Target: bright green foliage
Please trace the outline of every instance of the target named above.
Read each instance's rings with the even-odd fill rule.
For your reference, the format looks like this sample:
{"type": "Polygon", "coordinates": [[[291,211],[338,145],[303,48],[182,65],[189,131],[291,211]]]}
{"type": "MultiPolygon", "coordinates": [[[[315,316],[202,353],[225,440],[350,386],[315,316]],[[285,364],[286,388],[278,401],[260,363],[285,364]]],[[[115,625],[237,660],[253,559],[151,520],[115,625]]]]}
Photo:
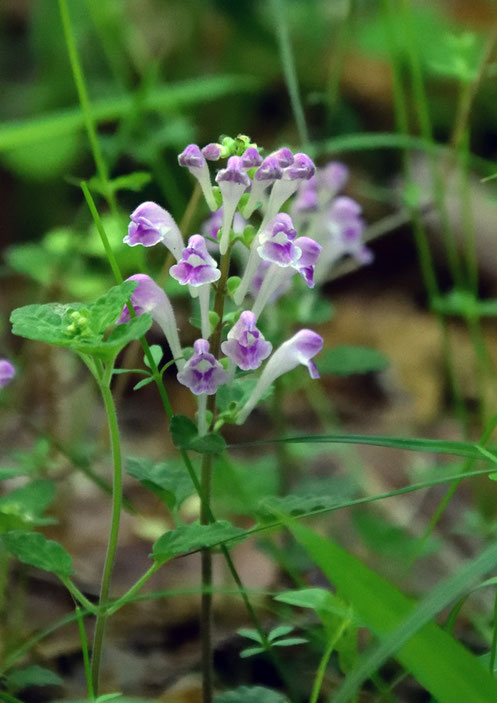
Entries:
{"type": "Polygon", "coordinates": [[[300,637],[284,637],[295,629],[293,626],[280,625],[274,628],[269,632],[265,641],[256,630],[249,628],[238,628],[237,633],[258,643],[258,646],[246,648],[240,652],[240,658],[248,658],[252,656],[266,652],[270,648],[275,646],[284,647],[307,643],[307,639],[300,637]]]}
{"type": "Polygon", "coordinates": [[[15,671],[7,675],[6,680],[7,689],[13,692],[23,689],[29,686],[57,686],[63,683],[62,679],[52,671],[46,668],[37,665],[33,665],[24,669],[15,671]]]}
{"type": "Polygon", "coordinates": [[[218,544],[240,538],[245,536],[245,531],[224,520],[220,520],[208,525],[201,525],[197,523],[180,527],[165,533],[154,544],[152,556],[158,563],[163,563],[175,556],[203,548],[213,547],[218,544]]]}
{"type": "Polygon", "coordinates": [[[44,511],[48,508],[55,498],[55,486],[50,480],[36,480],[1,497],[0,498],[0,532],[5,532],[9,530],[24,529],[37,526],[52,524],[55,520],[43,516],[44,511]]]}
{"type": "Polygon", "coordinates": [[[354,669],[350,682],[345,684],[335,696],[334,701],[342,703],[351,699],[361,682],[390,656],[394,655],[440,703],[452,703],[456,700],[463,700],[467,703],[486,703],[497,698],[497,682],[474,656],[448,634],[429,620],[455,598],[478,577],[478,571],[491,569],[497,558],[497,548],[493,545],[491,555],[486,553],[470,564],[448,584],[444,583],[436,592],[436,601],[428,595],[429,604],[418,606],[394,586],[361,563],[359,559],[300,524],[291,522],[289,529],[333,584],[351,603],[361,620],[384,642],[365,663],[363,669],[354,669]]]}
{"type": "Polygon", "coordinates": [[[339,346],[332,349],[326,350],[317,358],[317,365],[321,374],[330,374],[344,376],[381,371],[388,367],[389,363],[386,357],[380,352],[376,350],[367,348],[350,346],[339,346]]]}
{"type": "Polygon", "coordinates": [[[300,495],[290,494],[285,496],[270,496],[262,500],[257,507],[257,514],[264,520],[271,520],[281,515],[297,516],[317,510],[333,507],[339,503],[336,497],[324,495],[300,495]]]}
{"type": "Polygon", "coordinates": [[[199,453],[216,454],[223,452],[226,446],[225,442],[222,436],[215,433],[209,433],[199,437],[196,424],[184,415],[176,415],[171,418],[170,429],[173,445],[179,449],[195,451],[199,453]]]}
{"type": "Polygon", "coordinates": [[[108,192],[109,187],[111,191],[116,192],[123,190],[128,190],[137,192],[141,190],[153,179],[149,172],[142,171],[138,171],[120,176],[110,180],[104,188],[97,177],[91,178],[88,184],[91,189],[103,194],[108,192]]]}
{"type": "Polygon", "coordinates": [[[38,533],[18,531],[11,531],[2,536],[3,543],[8,551],[22,562],[56,574],[64,578],[70,577],[73,573],[71,557],[61,545],[54,541],[46,539],[42,534],[38,533]]]}
{"type": "Polygon", "coordinates": [[[288,699],[279,692],[264,687],[256,686],[242,686],[240,687],[223,693],[215,697],[214,703],[288,703],[288,699]]]}
{"type": "Polygon", "coordinates": [[[69,348],[82,354],[97,356],[104,359],[113,359],[126,344],[143,336],[152,324],[152,316],[145,314],[134,318],[128,323],[116,326],[107,337],[105,332],[119,317],[137,283],[132,281],[114,287],[93,304],[85,305],[80,303],[66,304],[53,303],[41,305],[30,305],[14,310],[11,315],[11,321],[13,325],[13,333],[31,339],[69,348]]]}
{"type": "Polygon", "coordinates": [[[145,487],[160,497],[171,510],[178,509],[184,500],[195,492],[193,484],[183,464],[174,461],[160,462],[156,463],[151,460],[142,458],[129,458],[126,463],[127,473],[137,479],[145,487]]]}

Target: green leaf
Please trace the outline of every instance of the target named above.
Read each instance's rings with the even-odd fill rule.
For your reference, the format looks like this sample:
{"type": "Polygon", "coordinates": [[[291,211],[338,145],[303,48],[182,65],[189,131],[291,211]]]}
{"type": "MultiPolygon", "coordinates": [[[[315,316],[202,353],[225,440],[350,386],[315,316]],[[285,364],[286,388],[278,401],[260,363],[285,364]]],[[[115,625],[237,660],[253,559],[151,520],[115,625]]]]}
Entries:
{"type": "Polygon", "coordinates": [[[198,432],[196,424],[189,418],[183,415],[174,415],[171,419],[169,429],[174,446],[179,449],[188,449],[191,442],[198,436],[198,432]]]}
{"type": "Polygon", "coordinates": [[[41,517],[53,501],[55,496],[55,487],[52,481],[44,480],[37,480],[17,489],[0,498],[0,531],[3,531],[53,523],[53,519],[41,517]]]}
{"type": "Polygon", "coordinates": [[[268,635],[268,641],[271,642],[277,638],[283,636],[292,632],[295,628],[292,626],[280,625],[270,631],[268,635]]]}
{"type": "Polygon", "coordinates": [[[188,473],[182,463],[171,461],[157,463],[148,459],[136,458],[129,458],[126,463],[127,474],[139,480],[142,485],[156,494],[165,502],[170,509],[178,509],[185,499],[195,493],[195,489],[188,473]]]}
{"type": "Polygon", "coordinates": [[[208,434],[194,438],[190,443],[188,449],[201,453],[210,454],[220,454],[226,449],[226,443],[223,437],[216,433],[208,433],[208,434]]]}
{"type": "MultiPolygon", "coordinates": [[[[387,436],[344,434],[334,435],[308,435],[238,443],[228,445],[229,448],[261,446],[275,444],[354,444],[387,447],[407,451],[419,451],[433,453],[438,453],[477,459],[492,458],[488,449],[481,448],[478,444],[470,442],[464,442],[418,438],[407,438],[387,436]]],[[[497,462],[497,455],[490,460],[497,462]]]]}
{"type": "Polygon", "coordinates": [[[42,534],[38,533],[18,531],[12,531],[2,535],[2,539],[7,550],[22,562],[53,573],[66,578],[70,577],[73,572],[71,557],[61,545],[54,541],[46,539],[42,534]]]}
{"type": "Polygon", "coordinates": [[[240,628],[235,631],[242,636],[252,640],[260,644],[262,644],[261,636],[256,630],[249,628],[240,628]]]}
{"type": "Polygon", "coordinates": [[[263,647],[250,647],[245,649],[240,652],[240,658],[247,658],[263,653],[267,650],[263,647]]]}
{"type": "Polygon", "coordinates": [[[381,371],[388,367],[389,363],[386,357],[380,352],[376,350],[367,348],[350,346],[339,346],[332,349],[325,350],[317,359],[317,365],[321,374],[330,374],[344,376],[381,371]]]}
{"type": "Polygon", "coordinates": [[[152,556],[158,563],[163,563],[175,556],[199,549],[213,547],[220,543],[245,536],[245,530],[234,526],[230,522],[223,520],[206,525],[196,523],[178,528],[170,531],[161,536],[154,545],[152,556]]]}
{"type": "MultiPolygon", "coordinates": [[[[159,345],[150,345],[149,348],[153,359],[156,366],[159,366],[163,356],[163,348],[159,345]]],[[[144,364],[150,368],[150,364],[146,355],[144,358],[144,364]]]]}
{"type": "MultiPolygon", "coordinates": [[[[110,180],[108,184],[113,192],[117,192],[123,190],[128,190],[136,192],[141,191],[152,179],[150,172],[140,171],[129,173],[110,180]]],[[[103,186],[98,177],[94,177],[89,181],[89,185],[92,190],[95,190],[101,194],[105,195],[107,186],[103,186]]]]}
{"type": "Polygon", "coordinates": [[[199,453],[217,454],[224,451],[226,444],[222,436],[214,433],[210,433],[202,436],[198,435],[197,427],[193,421],[187,417],[182,415],[174,415],[171,420],[170,425],[170,432],[174,446],[179,449],[195,451],[199,453]]]}
{"type": "Polygon", "coordinates": [[[305,638],[297,637],[291,638],[286,638],[272,642],[270,646],[277,646],[281,647],[292,646],[305,643],[309,641],[305,638]]]}
{"type": "Polygon", "coordinates": [[[474,703],[485,703],[497,698],[497,682],[473,655],[447,633],[430,621],[437,613],[462,594],[483,574],[497,565],[497,545],[493,545],[458,571],[456,575],[442,582],[418,604],[333,542],[318,535],[302,525],[293,522],[287,525],[295,537],[338,590],[348,599],[363,621],[381,640],[380,645],[364,655],[362,662],[351,674],[333,698],[334,703],[344,703],[352,699],[361,683],[373,673],[389,656],[395,656],[440,703],[452,703],[459,700],[474,703]]]}
{"type": "Polygon", "coordinates": [[[352,613],[351,608],[347,606],[336,596],[328,590],[320,588],[308,588],[284,592],[274,597],[277,602],[281,602],[298,607],[311,609],[318,613],[328,612],[344,619],[349,619],[352,613]]]}
{"type": "Polygon", "coordinates": [[[59,676],[49,669],[37,665],[33,665],[21,670],[14,671],[6,676],[6,685],[8,690],[15,692],[31,686],[57,686],[62,685],[63,681],[59,676]]]}
{"type": "MultiPolygon", "coordinates": [[[[377,514],[373,515],[365,512],[353,512],[353,521],[360,535],[368,547],[377,553],[403,560],[408,559],[418,551],[419,541],[402,528],[391,524],[377,514]]],[[[423,555],[431,553],[440,546],[433,537],[424,544],[423,555]]]]}
{"type": "Polygon", "coordinates": [[[266,687],[254,686],[241,686],[241,687],[221,693],[214,699],[214,703],[288,703],[288,699],[282,694],[266,687]]]}
{"type": "MultiPolygon", "coordinates": [[[[243,406],[250,396],[258,381],[258,377],[248,376],[243,376],[235,379],[231,385],[224,385],[219,387],[216,397],[216,403],[219,409],[223,412],[239,407],[243,406]]],[[[273,392],[272,385],[263,395],[261,402],[265,401],[273,392]]]]}
{"type": "Polygon", "coordinates": [[[66,304],[53,303],[41,305],[28,305],[13,311],[10,318],[13,325],[13,333],[33,340],[42,341],[58,346],[68,347],[80,353],[95,355],[105,358],[112,358],[129,342],[142,336],[152,324],[151,316],[146,314],[133,318],[128,323],[115,326],[108,338],[103,337],[108,328],[116,322],[136,285],[136,281],[128,281],[111,289],[92,304],[84,305],[80,303],[66,304]]]}
{"type": "Polygon", "coordinates": [[[146,377],[148,378],[143,379],[136,383],[133,387],[133,391],[136,391],[145,386],[150,384],[150,383],[154,382],[154,378],[150,376],[146,377]]]}

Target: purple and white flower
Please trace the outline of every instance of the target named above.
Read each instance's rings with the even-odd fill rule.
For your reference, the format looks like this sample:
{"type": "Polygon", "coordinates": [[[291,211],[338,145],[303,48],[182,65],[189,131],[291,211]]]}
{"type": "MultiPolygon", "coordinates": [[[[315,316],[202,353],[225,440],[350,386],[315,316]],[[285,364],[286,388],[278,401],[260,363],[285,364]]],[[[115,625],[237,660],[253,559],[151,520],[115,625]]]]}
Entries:
{"type": "Polygon", "coordinates": [[[255,173],[251,188],[249,199],[243,211],[244,218],[250,217],[258,205],[264,198],[264,191],[277,180],[281,179],[283,171],[275,156],[269,156],[264,159],[262,163],[255,173]]]}
{"type": "Polygon", "coordinates": [[[283,147],[276,151],[271,154],[272,157],[276,158],[280,167],[283,169],[289,166],[294,163],[294,156],[292,152],[289,148],[283,147]]]}
{"type": "Polygon", "coordinates": [[[204,339],[199,339],[194,342],[194,354],[186,363],[183,369],[177,375],[178,381],[189,388],[196,395],[211,395],[215,394],[219,386],[225,384],[228,379],[228,375],[221,364],[209,351],[210,346],[208,341],[204,339]]]}
{"type": "Polygon", "coordinates": [[[312,360],[321,350],[323,346],[323,338],[312,330],[305,329],[299,331],[291,338],[282,344],[272,355],[266,364],[250,397],[245,405],[238,414],[237,425],[243,423],[269,387],[278,377],[302,364],[307,367],[311,378],[318,378],[319,374],[316,365],[312,360]]]}
{"type": "Polygon", "coordinates": [[[263,160],[256,147],[248,147],[241,158],[242,158],[242,164],[244,168],[249,169],[259,167],[262,163],[263,160]]]}
{"type": "Polygon", "coordinates": [[[205,158],[210,161],[217,161],[221,158],[222,150],[222,146],[217,143],[210,143],[201,149],[202,153],[205,158]]]}
{"type": "Polygon", "coordinates": [[[314,271],[321,253],[322,249],[321,245],[309,237],[299,237],[294,242],[295,246],[301,250],[301,255],[300,257],[293,266],[303,279],[309,288],[313,288],[315,283],[314,280],[314,271]]]}
{"type": "MultiPolygon", "coordinates": [[[[217,240],[219,237],[219,231],[221,230],[223,218],[223,209],[221,206],[218,210],[214,211],[206,221],[202,224],[202,233],[204,237],[209,237],[217,240]]],[[[234,216],[232,227],[235,234],[242,234],[247,224],[247,222],[240,212],[236,212],[234,216]]]]}
{"type": "Polygon", "coordinates": [[[202,190],[205,199],[208,205],[211,210],[216,210],[218,206],[215,199],[211,182],[209,168],[206,159],[198,146],[194,144],[189,144],[182,153],[178,155],[178,161],[181,166],[186,167],[189,171],[197,180],[202,190]]]}
{"type": "Polygon", "coordinates": [[[166,246],[173,254],[177,260],[181,256],[181,252],[184,245],[180,230],[172,217],[167,211],[157,204],[150,201],[146,201],[138,206],[130,216],[131,220],[128,227],[128,234],[122,241],[130,246],[141,245],[147,247],[153,246],[160,242],[166,246]]]}
{"type": "Polygon", "coordinates": [[[243,166],[242,158],[237,156],[231,156],[228,160],[226,168],[219,170],[216,176],[216,182],[218,183],[223,199],[223,215],[222,232],[220,242],[220,250],[221,256],[225,254],[229,245],[229,237],[235,212],[238,206],[241,197],[251,183],[250,179],[243,166]]]}
{"type": "Polygon", "coordinates": [[[241,369],[246,371],[257,369],[270,354],[273,346],[267,341],[258,329],[256,325],[256,317],[253,312],[245,311],[241,313],[239,319],[232,328],[228,334],[227,340],[221,344],[221,349],[224,354],[241,369]]]}
{"type": "Polygon", "coordinates": [[[191,236],[188,241],[188,246],[183,249],[181,258],[178,262],[170,268],[170,273],[180,284],[196,287],[212,283],[218,280],[221,274],[217,266],[217,262],[207,251],[205,239],[201,235],[197,234],[191,236]]]}
{"type": "Polygon", "coordinates": [[[294,243],[296,233],[290,216],[285,213],[279,213],[261,229],[254,239],[247,264],[240,284],[234,295],[234,302],[240,306],[256,273],[260,259],[270,262],[282,267],[292,266],[301,256],[301,250],[294,243]]]}
{"type": "Polygon", "coordinates": [[[0,359],[0,388],[2,388],[12,381],[16,374],[15,368],[12,363],[5,359],[0,359]]]}
{"type": "Polygon", "coordinates": [[[311,179],[315,172],[315,167],[311,159],[305,153],[298,153],[293,156],[293,162],[285,168],[283,170],[281,179],[275,182],[270,194],[267,210],[262,225],[263,227],[276,213],[280,211],[283,205],[296,191],[302,182],[311,179]]]}
{"type": "MultiPolygon", "coordinates": [[[[184,365],[184,360],[173,309],[168,297],[162,288],[155,283],[152,278],[145,274],[135,274],[125,280],[138,282],[138,284],[130,298],[131,304],[137,316],[147,313],[151,314],[152,318],[161,328],[165,336],[178,370],[182,369],[184,365]]],[[[116,324],[122,324],[130,321],[131,317],[128,307],[124,306],[122,313],[116,324]]]]}
{"type": "Polygon", "coordinates": [[[181,260],[170,268],[170,275],[183,285],[188,285],[191,295],[199,298],[201,321],[202,336],[207,339],[210,335],[211,331],[209,318],[210,284],[218,280],[221,274],[215,259],[208,253],[205,238],[198,234],[190,236],[187,247],[183,250],[181,260]]]}
{"type": "Polygon", "coordinates": [[[283,267],[292,266],[301,256],[302,252],[295,244],[296,231],[290,216],[285,213],[278,213],[259,234],[259,238],[260,246],[257,247],[257,252],[262,259],[283,267]]]}

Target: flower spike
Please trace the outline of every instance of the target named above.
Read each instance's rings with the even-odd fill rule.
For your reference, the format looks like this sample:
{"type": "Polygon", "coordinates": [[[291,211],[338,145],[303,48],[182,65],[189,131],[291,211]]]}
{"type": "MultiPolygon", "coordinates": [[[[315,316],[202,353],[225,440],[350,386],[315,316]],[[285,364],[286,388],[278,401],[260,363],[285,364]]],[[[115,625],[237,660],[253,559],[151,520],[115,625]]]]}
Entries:
{"type": "Polygon", "coordinates": [[[166,246],[176,258],[180,258],[184,244],[179,228],[171,215],[164,209],[152,201],[146,201],[137,207],[130,216],[130,222],[128,228],[128,234],[122,241],[130,246],[141,245],[149,248],[160,242],[166,246]]]}
{"type": "Polygon", "coordinates": [[[218,387],[226,383],[228,379],[228,375],[222,366],[209,351],[209,342],[204,339],[199,339],[194,342],[194,354],[186,363],[182,371],[177,374],[178,381],[189,388],[196,396],[201,394],[212,395],[216,393],[218,387]]]}
{"type": "Polygon", "coordinates": [[[194,144],[189,144],[182,153],[178,155],[178,162],[180,166],[186,167],[189,171],[197,180],[201,187],[203,194],[208,206],[212,210],[216,210],[218,206],[215,199],[210,178],[209,169],[205,158],[198,146],[194,144]]]}
{"type": "MultiPolygon", "coordinates": [[[[131,295],[130,301],[137,316],[147,313],[151,314],[152,318],[161,328],[165,336],[178,370],[182,369],[185,363],[178,333],[174,312],[168,297],[161,287],[156,284],[151,277],[145,274],[135,274],[125,280],[132,281],[137,281],[138,285],[131,295]]],[[[122,313],[116,324],[122,324],[130,321],[131,317],[128,307],[124,306],[122,313]]]]}
{"type": "Polygon", "coordinates": [[[282,344],[272,355],[268,361],[249,399],[238,415],[237,424],[243,423],[269,387],[278,377],[302,364],[307,367],[311,378],[318,378],[319,374],[312,358],[322,350],[323,340],[321,336],[311,330],[305,329],[299,331],[291,338],[282,344]]]}
{"type": "Polygon", "coordinates": [[[220,250],[221,256],[225,254],[228,248],[229,242],[229,237],[235,212],[241,197],[245,191],[250,185],[251,181],[243,167],[242,157],[232,156],[228,160],[226,168],[219,171],[216,176],[216,182],[218,183],[223,199],[223,216],[222,233],[220,241],[220,250]]]}
{"type": "Polygon", "coordinates": [[[241,369],[245,371],[257,369],[270,354],[272,349],[272,345],[266,341],[263,335],[256,327],[256,317],[253,312],[245,311],[241,313],[239,319],[232,328],[228,334],[228,339],[221,344],[221,349],[224,354],[241,369]]]}
{"type": "Polygon", "coordinates": [[[16,374],[15,368],[8,360],[4,359],[0,359],[0,388],[2,388],[12,381],[16,374]]]}

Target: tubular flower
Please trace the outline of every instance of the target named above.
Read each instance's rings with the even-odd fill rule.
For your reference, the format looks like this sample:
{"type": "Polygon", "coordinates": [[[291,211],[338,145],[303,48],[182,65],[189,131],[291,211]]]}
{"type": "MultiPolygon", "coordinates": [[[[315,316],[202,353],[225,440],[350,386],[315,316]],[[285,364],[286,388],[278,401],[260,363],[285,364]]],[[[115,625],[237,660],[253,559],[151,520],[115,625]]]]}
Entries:
{"type": "Polygon", "coordinates": [[[226,168],[219,170],[216,176],[216,181],[220,188],[223,200],[223,214],[222,233],[220,241],[220,250],[221,256],[225,254],[228,248],[229,242],[229,236],[231,229],[235,212],[241,197],[251,183],[250,179],[243,167],[242,157],[232,156],[228,160],[226,168]]]}
{"type": "Polygon", "coordinates": [[[265,158],[260,166],[255,173],[251,188],[250,195],[247,203],[243,212],[244,217],[249,218],[263,198],[265,189],[282,177],[282,169],[275,156],[270,156],[265,158]]]}
{"type": "Polygon", "coordinates": [[[255,168],[261,165],[263,160],[256,147],[248,147],[241,158],[242,158],[242,166],[247,169],[255,168]]]}
{"type": "Polygon", "coordinates": [[[16,374],[15,368],[8,360],[4,359],[0,359],[0,388],[2,388],[12,381],[16,374]]]}
{"type": "Polygon", "coordinates": [[[257,369],[270,354],[272,349],[272,345],[266,341],[263,335],[256,327],[256,317],[253,312],[245,311],[241,313],[239,319],[232,328],[228,334],[227,340],[221,344],[221,349],[223,353],[241,369],[245,371],[257,369]]]}
{"type": "Polygon", "coordinates": [[[319,373],[312,359],[320,352],[323,346],[323,339],[316,333],[307,329],[299,331],[291,338],[282,344],[272,355],[268,361],[249,399],[238,415],[237,424],[243,423],[269,387],[278,377],[302,364],[307,367],[311,378],[319,378],[319,373]]]}
{"type": "MultiPolygon", "coordinates": [[[[133,292],[130,299],[131,304],[137,316],[147,313],[151,314],[154,321],[161,327],[179,371],[184,365],[183,354],[179,338],[174,312],[168,297],[161,287],[156,284],[151,277],[145,274],[135,274],[125,280],[137,281],[138,285],[133,292]]],[[[130,321],[131,317],[128,307],[124,306],[122,313],[116,324],[122,324],[130,321]]]]}
{"type": "Polygon", "coordinates": [[[262,228],[254,240],[244,274],[239,286],[234,295],[234,300],[237,305],[241,304],[256,273],[260,259],[270,262],[282,267],[292,266],[301,256],[301,250],[293,243],[296,233],[290,216],[285,213],[279,213],[262,228]]]}
{"type": "Polygon", "coordinates": [[[122,241],[130,246],[141,245],[147,247],[153,246],[160,242],[162,243],[172,252],[176,259],[180,258],[182,249],[184,245],[182,237],[179,229],[171,215],[164,209],[152,201],[147,201],[138,206],[130,216],[131,220],[128,227],[128,234],[122,241]]]}
{"type": "Polygon", "coordinates": [[[197,287],[217,281],[221,275],[216,261],[207,251],[205,239],[200,234],[190,236],[187,247],[183,249],[181,258],[178,262],[170,268],[170,273],[177,281],[183,285],[189,284],[190,286],[197,287]]]}
{"type": "Polygon", "coordinates": [[[217,161],[221,157],[222,149],[221,145],[217,143],[211,143],[203,147],[201,151],[205,159],[212,161],[217,161]]]}
{"type": "Polygon", "coordinates": [[[218,387],[226,383],[228,379],[228,375],[222,366],[209,351],[209,342],[204,339],[199,339],[194,342],[194,354],[186,363],[183,369],[177,375],[178,381],[189,388],[196,395],[212,395],[216,393],[218,387]]]}
{"type": "Polygon", "coordinates": [[[295,193],[301,183],[312,178],[315,172],[315,167],[311,159],[305,153],[298,153],[293,156],[293,162],[283,169],[282,178],[275,182],[271,191],[267,211],[262,226],[278,212],[286,201],[295,193]]]}
{"type": "MultiPolygon", "coordinates": [[[[202,226],[202,233],[204,237],[209,237],[212,239],[218,239],[220,230],[221,230],[223,217],[223,209],[221,206],[219,209],[212,213],[202,226]]],[[[237,234],[242,234],[247,224],[247,222],[239,212],[236,212],[233,221],[232,230],[237,234]]]]}
{"type": "Polygon", "coordinates": [[[209,170],[206,159],[196,144],[190,144],[185,149],[178,157],[178,162],[180,166],[186,167],[189,171],[197,180],[202,190],[205,199],[210,209],[214,211],[218,207],[213,193],[209,170]]]}
{"type": "Polygon", "coordinates": [[[283,267],[292,266],[301,256],[302,252],[295,244],[296,231],[293,226],[290,216],[284,213],[278,213],[269,223],[264,230],[260,231],[259,238],[260,245],[257,249],[258,254],[262,259],[283,267]]]}
{"type": "Polygon", "coordinates": [[[314,287],[314,273],[315,267],[322,249],[318,243],[307,237],[301,237],[295,240],[294,244],[300,251],[300,257],[289,266],[285,267],[272,263],[265,272],[265,275],[258,288],[258,291],[254,301],[253,312],[258,318],[267,302],[275,299],[289,288],[290,280],[296,270],[310,289],[314,287]]]}
{"type": "Polygon", "coordinates": [[[291,150],[285,147],[283,147],[272,153],[272,157],[276,158],[280,167],[283,169],[293,164],[294,160],[294,156],[291,150]]]}

